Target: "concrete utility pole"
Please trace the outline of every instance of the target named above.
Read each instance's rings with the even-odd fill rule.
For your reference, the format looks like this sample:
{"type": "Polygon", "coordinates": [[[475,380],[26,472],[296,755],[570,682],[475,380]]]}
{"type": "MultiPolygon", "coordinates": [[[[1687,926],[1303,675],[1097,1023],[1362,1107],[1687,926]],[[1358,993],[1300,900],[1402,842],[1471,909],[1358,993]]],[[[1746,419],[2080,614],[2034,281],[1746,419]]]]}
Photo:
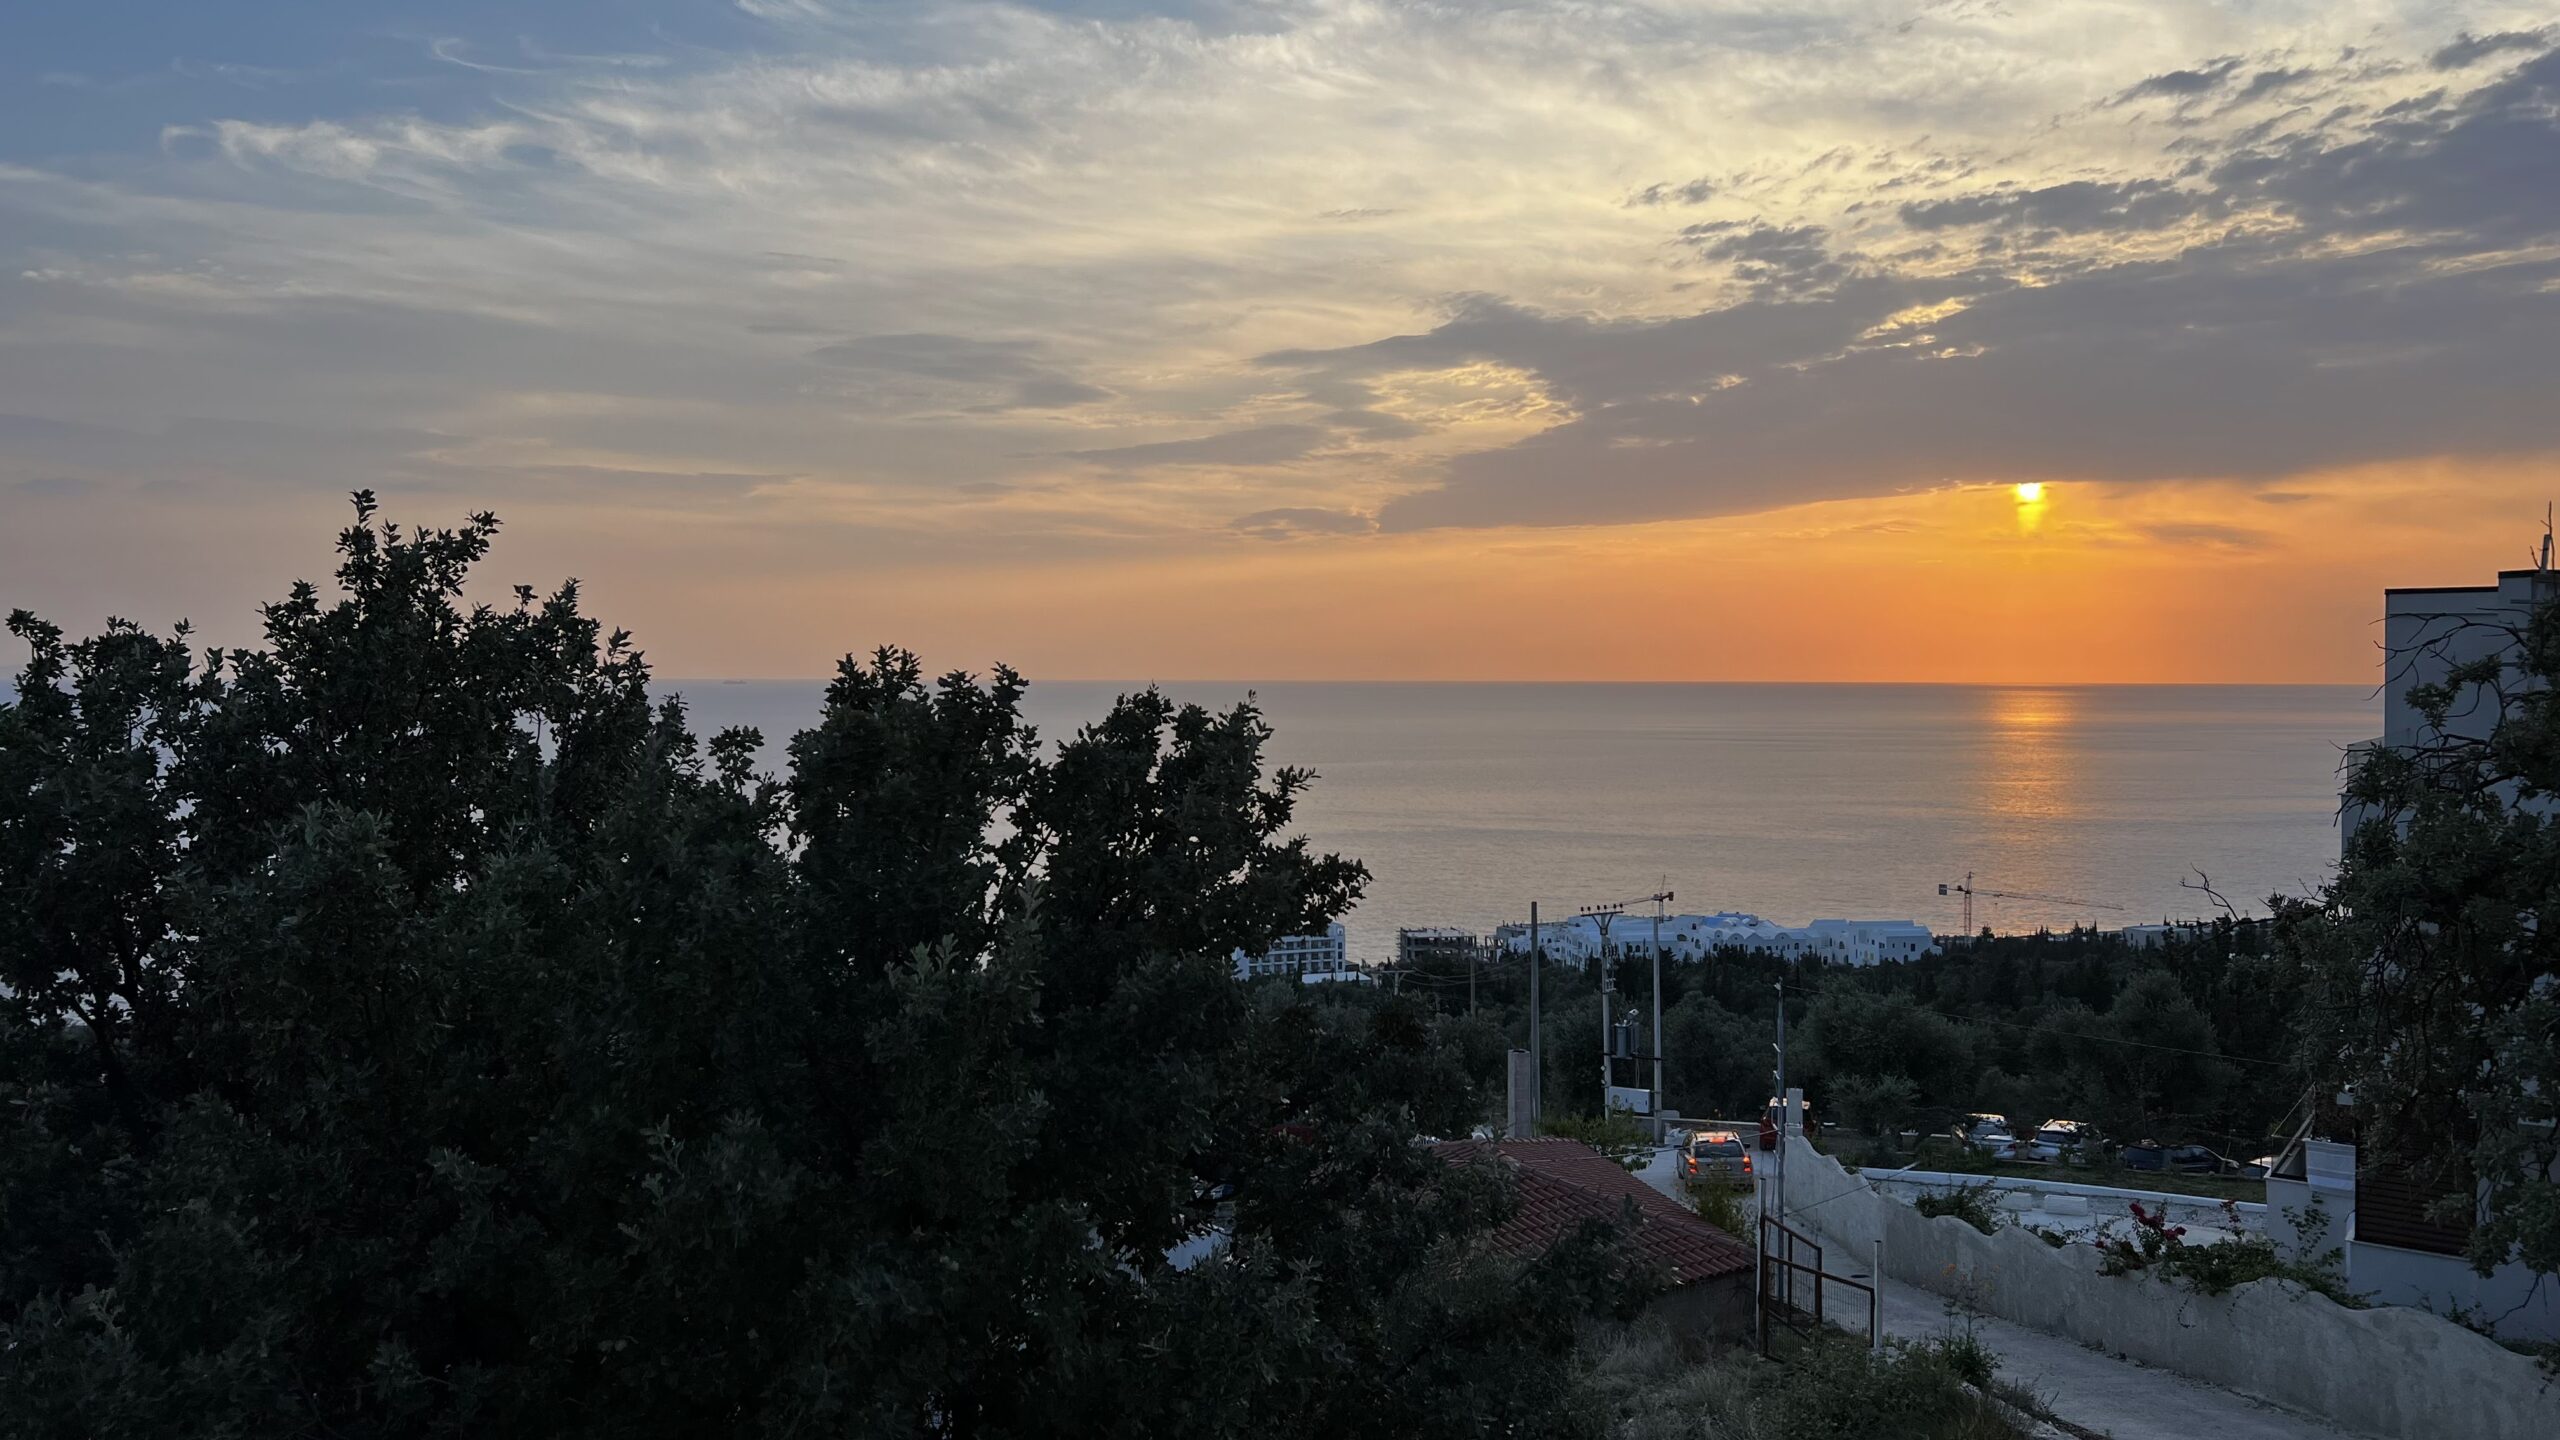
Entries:
{"type": "Polygon", "coordinates": [[[1773,1195],[1778,1222],[1784,1224],[1784,1174],[1789,1116],[1785,1107],[1786,1085],[1785,1054],[1786,1021],[1784,981],[1776,985],[1778,1004],[1776,1025],[1774,1090],[1773,1103],[1777,1108],[1775,1124],[1776,1135],[1775,1162],[1773,1168],[1773,1195]]]}
{"type": "Polygon", "coordinates": [[[1600,1114],[1604,1121],[1611,1111],[1612,1091],[1612,1059],[1615,1048],[1615,1034],[1616,1022],[1611,1003],[1614,992],[1611,960],[1604,940],[1601,956],[1596,963],[1599,972],[1598,1003],[1600,1030],[1600,1071],[1603,1087],[1600,1114]]]}
{"type": "Polygon", "coordinates": [[[1542,1117],[1542,1087],[1543,1053],[1541,1042],[1541,975],[1542,967],[1538,902],[1533,900],[1530,907],[1529,982],[1529,1050],[1531,1058],[1530,1113],[1533,1124],[1542,1117]]]}
{"type": "MultiPolygon", "coordinates": [[[[1664,904],[1674,897],[1667,889],[1656,896],[1651,935],[1653,958],[1652,1072],[1651,1109],[1657,1115],[1662,1111],[1664,1097],[1662,991],[1662,952],[1660,936],[1664,904]]],[[[1658,1122],[1656,1138],[1660,1138],[1658,1122]]]]}

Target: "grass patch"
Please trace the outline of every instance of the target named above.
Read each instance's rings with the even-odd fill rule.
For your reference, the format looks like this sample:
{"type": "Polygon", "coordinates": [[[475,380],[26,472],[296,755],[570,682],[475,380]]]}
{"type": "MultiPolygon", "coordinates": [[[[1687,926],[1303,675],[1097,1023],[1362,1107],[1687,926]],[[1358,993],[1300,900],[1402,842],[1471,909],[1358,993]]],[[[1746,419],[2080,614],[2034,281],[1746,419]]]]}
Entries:
{"type": "Polygon", "coordinates": [[[2019,1440],[2020,1433],[1969,1377],[1974,1370],[1989,1376],[1988,1352],[1971,1357],[1955,1354],[1948,1338],[1916,1344],[1889,1342],[1881,1353],[1871,1352],[1863,1339],[1831,1335],[1787,1342],[1772,1361],[1740,1349],[1701,1363],[1686,1363],[1660,1331],[1648,1327],[1616,1333],[1593,1345],[1592,1385],[1611,1416],[1608,1433],[1619,1440],[1798,1440],[1805,1436],[1838,1440],[2019,1440]]]}

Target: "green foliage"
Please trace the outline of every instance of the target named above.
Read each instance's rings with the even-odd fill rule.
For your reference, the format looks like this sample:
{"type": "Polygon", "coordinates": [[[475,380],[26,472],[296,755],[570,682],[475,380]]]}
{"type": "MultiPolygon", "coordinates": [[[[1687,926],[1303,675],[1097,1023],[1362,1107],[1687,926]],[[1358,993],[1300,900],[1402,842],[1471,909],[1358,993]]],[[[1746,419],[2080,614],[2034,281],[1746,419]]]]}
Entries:
{"type": "Polygon", "coordinates": [[[1831,1335],[1785,1348],[1777,1364],[1740,1351],[1704,1364],[1688,1364],[1662,1336],[1641,1330],[1614,1338],[1602,1347],[1594,1382],[1617,1440],[1981,1440],[2017,1440],[2018,1432],[1970,1378],[1989,1374],[1988,1351],[1950,1339],[1910,1344],[1891,1340],[1876,1354],[1860,1339],[1831,1335]]]}
{"type": "MultiPolygon", "coordinates": [[[[2102,1240],[2100,1273],[2112,1276],[2146,1271],[2205,1295],[2223,1295],[2237,1286],[2263,1279],[2285,1279],[2351,1308],[2364,1308],[2366,1301],[2349,1291],[2337,1267],[2342,1253],[2334,1249],[2308,1260],[2286,1260],[2270,1238],[2247,1232],[2236,1212],[2236,1202],[2224,1201],[2224,1226],[2231,1236],[2211,1243],[2188,1244],[2183,1226],[2170,1224],[2164,1211],[2147,1209],[2138,1202],[2130,1203],[2132,1233],[2102,1240]]],[[[2302,1232],[2302,1249],[2313,1251],[2326,1227],[2326,1216],[2295,1211],[2288,1214],[2309,1228],[2302,1232]]]]}
{"type": "Polygon", "coordinates": [[[1925,1192],[1914,1200],[1914,1208],[1922,1215],[1931,1217],[1950,1216],[1961,1220],[1987,1236],[2000,1229],[2000,1219],[1993,1203],[1991,1186],[1983,1185],[1959,1185],[1948,1189],[1925,1192]]]}
{"type": "Polygon", "coordinates": [[[1552,1116],[1539,1122],[1540,1134],[1579,1140],[1631,1169],[1655,1147],[1645,1124],[1625,1111],[1611,1110],[1599,1115],[1570,1115],[1552,1116]]]}
{"type": "Polygon", "coordinates": [[[1970,1330],[1939,1335],[1923,1342],[1927,1350],[1947,1369],[1969,1384],[1979,1388],[1987,1388],[1992,1384],[1998,1363],[1997,1355],[1970,1330]]]}
{"type": "Polygon", "coordinates": [[[1743,1192],[1739,1187],[1721,1184],[1705,1184],[1694,1187],[1690,1193],[1693,1208],[1706,1221],[1738,1239],[1749,1241],[1751,1225],[1743,1200],[1743,1192]]]}
{"type": "Polygon", "coordinates": [[[1902,1074],[1850,1075],[1834,1078],[1825,1090],[1834,1118],[1872,1137],[1894,1137],[1916,1112],[1919,1090],[1914,1081],[1902,1074]]]}
{"type": "MultiPolygon", "coordinates": [[[[2461,632],[2434,625],[2430,646],[2477,641],[2494,652],[2452,667],[2446,681],[2409,690],[2422,721],[2413,744],[2357,751],[2347,796],[2359,818],[2337,880],[2315,901],[2282,902],[2277,913],[2280,951],[2295,968],[2307,1015],[2296,1049],[2324,1092],[2344,1087],[2353,1092],[2352,1124],[2363,1163],[2397,1169],[2444,1196],[2447,1213],[2479,1211],[2468,1254],[2481,1273],[2511,1261],[2545,1277],[2560,1272],[2560,941],[2548,918],[2560,881],[2560,830],[2550,802],[2560,794],[2560,711],[2551,682],[2560,676],[2560,602],[2543,601],[2521,627],[2484,621],[2461,632]]],[[[2395,674],[2421,658],[2393,656],[2395,674]]]]}
{"type": "Polygon", "coordinates": [[[1576,1328],[1643,1292],[1606,1227],[1524,1267],[1474,1243],[1511,1203],[1497,1176],[1454,1171],[1412,1137],[1461,1131],[1486,1102],[1461,1035],[1425,1009],[1387,997],[1253,995],[1232,983],[1228,955],[1341,912],[1366,876],[1286,835],[1305,774],[1265,768],[1267,729],[1249,704],[1218,715],[1141,691],[1047,752],[1020,719],[1018,676],[937,678],[897,650],[846,662],[780,780],[754,774],[755,734],[693,735],[680,702],[653,698],[640,652],[580,613],[575,586],[493,607],[461,598],[497,522],[404,533],[360,496],[331,595],[304,583],[266,611],[262,648],[202,653],[120,622],[82,642],[23,612],[9,620],[30,658],[0,716],[0,1226],[0,1410],[10,1435],[1474,1434],[1491,1414],[1538,1433],[1582,1428],[1576,1328]],[[1167,1250],[1215,1230],[1230,1237],[1221,1257],[1179,1270],[1167,1250]]]}

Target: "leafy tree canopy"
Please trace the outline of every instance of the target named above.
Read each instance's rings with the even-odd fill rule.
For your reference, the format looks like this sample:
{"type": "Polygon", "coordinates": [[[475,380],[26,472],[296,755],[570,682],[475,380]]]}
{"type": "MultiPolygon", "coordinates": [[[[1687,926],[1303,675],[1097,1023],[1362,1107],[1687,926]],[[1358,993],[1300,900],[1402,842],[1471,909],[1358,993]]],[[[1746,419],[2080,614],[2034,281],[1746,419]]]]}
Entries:
{"type": "Polygon", "coordinates": [[[1264,766],[1267,727],[1250,704],[1217,714],[1139,692],[1049,750],[1022,720],[1020,676],[937,676],[895,649],[845,661],[779,780],[756,774],[757,734],[694,735],[680,701],[652,698],[641,652],[582,613],[575,585],[493,606],[463,600],[498,522],[404,532],[359,495],[332,592],[304,583],[265,610],[262,648],[203,652],[120,621],[86,641],[21,612],[8,622],[30,655],[0,725],[0,1429],[26,1436],[1377,1434],[1576,1433],[1574,1327],[1636,1284],[1604,1233],[1526,1268],[1471,1243],[1510,1203],[1494,1176],[1452,1171],[1411,1142],[1483,1109],[1449,1027],[1401,1001],[1248,996],[1226,959],[1347,909],[1366,875],[1285,835],[1306,774],[1264,766]],[[1216,1258],[1184,1268],[1168,1252],[1223,1235],[1216,1258]]]}
{"type": "Polygon", "coordinates": [[[2407,1170],[2445,1197],[2445,1211],[2483,1217],[2471,1238],[2471,1259],[2484,1270],[2512,1260],[2546,1276],[2560,1269],[2560,940],[2548,918],[2560,913],[2560,697],[2560,604],[2546,600],[2519,624],[2495,626],[2488,637],[2443,630],[2427,643],[2487,638],[2481,653],[2408,692],[2422,722],[2416,743],[2359,751],[2347,795],[2355,825],[2338,879],[2319,900],[2279,906],[2280,947],[2301,970],[2307,1003],[2298,1041],[2304,1066],[2323,1083],[2348,1086],[2362,1159],[2407,1170]]]}

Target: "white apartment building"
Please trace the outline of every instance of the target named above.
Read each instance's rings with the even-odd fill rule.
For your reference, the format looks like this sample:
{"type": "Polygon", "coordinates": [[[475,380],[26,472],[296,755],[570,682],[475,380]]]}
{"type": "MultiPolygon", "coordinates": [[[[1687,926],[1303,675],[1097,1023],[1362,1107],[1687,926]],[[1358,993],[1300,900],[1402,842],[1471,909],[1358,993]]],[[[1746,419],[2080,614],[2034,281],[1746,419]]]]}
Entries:
{"type": "MultiPolygon", "coordinates": [[[[2432,1208],[2439,1196],[2407,1174],[2361,1163],[2352,1144],[2311,1139],[2281,1155],[2267,1182],[2269,1234],[2286,1253],[2311,1255],[2337,1247],[2349,1287],[2380,1302],[2471,1314],[2506,1339],[2560,1340],[2560,1294],[2520,1264],[2508,1262],[2480,1275],[2465,1256],[2466,1241],[2483,1214],[2441,1216],[2432,1208]],[[2299,1233],[2292,1218],[2315,1208],[2326,1216],[2326,1229],[2316,1242],[2299,1233]]],[[[2382,734],[2366,746],[2418,747],[2438,738],[2406,696],[2412,686],[2443,682],[2457,665],[2494,656],[2514,656],[2533,609],[2560,589],[2560,571],[2531,569],[2501,572],[2495,585],[2401,588],[2386,590],[2382,734]]],[[[2477,684],[2455,698],[2441,736],[2483,740],[2501,718],[2498,695],[2477,684]]],[[[2342,847],[2364,818],[2350,805],[2341,811],[2342,847]]]]}
{"type": "MultiPolygon", "coordinates": [[[[1856,966],[1915,959],[1936,951],[1937,939],[1926,926],[1907,920],[1818,919],[1801,926],[1782,926],[1747,913],[1727,911],[1709,915],[1688,914],[1663,917],[1659,931],[1665,956],[1675,960],[1702,960],[1721,950],[1754,950],[1795,960],[1812,959],[1856,966]]],[[[1571,916],[1541,927],[1540,944],[1551,959],[1584,966],[1603,950],[1603,932],[1597,916],[1571,916]]],[[[1655,925],[1651,916],[1623,913],[1609,923],[1606,946],[1622,955],[1644,955],[1652,945],[1655,925]]],[[[1509,953],[1526,953],[1529,937],[1526,925],[1505,925],[1496,934],[1496,945],[1509,953]]]]}
{"type": "Polygon", "coordinates": [[[1401,927],[1397,933],[1397,963],[1399,967],[1410,968],[1425,960],[1464,962],[1476,956],[1483,946],[1482,938],[1474,932],[1458,927],[1401,927]]]}
{"type": "MultiPolygon", "coordinates": [[[[2560,573],[2547,568],[2501,571],[2495,584],[2391,588],[2385,591],[2384,619],[2383,734],[2361,747],[2416,747],[2434,738],[2407,693],[2415,686],[2443,682],[2456,666],[2492,656],[2515,654],[2535,606],[2560,590],[2560,573]]],[[[2500,718],[2498,695],[2486,686],[2472,685],[2456,698],[2447,715],[2444,737],[2484,740],[2500,718]]],[[[2363,818],[2351,804],[2341,812],[2341,849],[2363,818]]]]}
{"type": "Polygon", "coordinates": [[[1240,949],[1233,952],[1234,972],[1238,981],[1285,973],[1302,976],[1348,970],[1346,928],[1339,922],[1330,924],[1322,934],[1279,937],[1265,954],[1251,955],[1240,949]]]}

